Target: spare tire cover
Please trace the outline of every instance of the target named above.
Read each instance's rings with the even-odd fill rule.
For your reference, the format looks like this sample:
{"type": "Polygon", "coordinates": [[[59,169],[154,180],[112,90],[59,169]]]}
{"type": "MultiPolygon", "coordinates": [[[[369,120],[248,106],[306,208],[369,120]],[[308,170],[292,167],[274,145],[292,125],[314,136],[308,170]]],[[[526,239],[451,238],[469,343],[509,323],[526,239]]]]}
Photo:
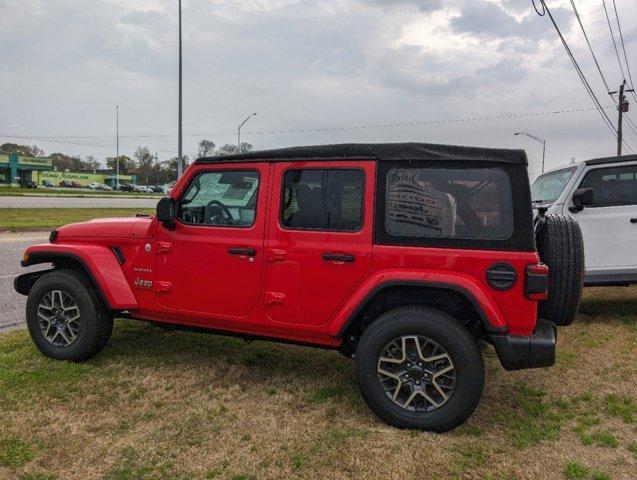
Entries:
{"type": "Polygon", "coordinates": [[[580,303],[584,278],[584,252],[582,235],[578,222],[572,217],[559,214],[548,214],[537,219],[536,233],[537,247],[541,259],[549,268],[548,299],[539,303],[539,316],[556,324],[562,326],[570,325],[574,320],[580,303]]]}

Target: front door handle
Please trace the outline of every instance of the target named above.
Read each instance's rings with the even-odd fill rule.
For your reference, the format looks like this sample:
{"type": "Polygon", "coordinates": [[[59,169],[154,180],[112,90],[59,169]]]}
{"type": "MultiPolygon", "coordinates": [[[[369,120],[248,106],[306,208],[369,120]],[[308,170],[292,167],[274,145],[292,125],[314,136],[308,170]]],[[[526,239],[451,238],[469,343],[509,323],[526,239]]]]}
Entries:
{"type": "Polygon", "coordinates": [[[324,252],[321,257],[326,261],[337,262],[345,262],[350,263],[355,261],[355,255],[348,253],[324,252]]]}
{"type": "Polygon", "coordinates": [[[244,247],[233,247],[229,248],[228,253],[232,255],[237,255],[252,256],[256,255],[256,250],[252,248],[244,247]]]}
{"type": "Polygon", "coordinates": [[[631,218],[630,221],[630,223],[635,224],[637,223],[637,218],[631,218]]]}

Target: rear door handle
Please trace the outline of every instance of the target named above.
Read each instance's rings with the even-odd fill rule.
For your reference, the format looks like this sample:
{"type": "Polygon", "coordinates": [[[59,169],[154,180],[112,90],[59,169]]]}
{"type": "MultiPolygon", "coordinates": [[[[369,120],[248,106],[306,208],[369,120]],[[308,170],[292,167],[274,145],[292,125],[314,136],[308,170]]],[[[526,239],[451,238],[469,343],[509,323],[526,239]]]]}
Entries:
{"type": "Polygon", "coordinates": [[[228,253],[232,255],[239,255],[252,256],[256,255],[256,250],[252,248],[244,247],[233,247],[229,248],[228,253]]]}
{"type": "Polygon", "coordinates": [[[352,254],[346,253],[324,252],[321,257],[326,261],[339,262],[346,262],[350,263],[355,261],[355,256],[352,254]]]}
{"type": "Polygon", "coordinates": [[[630,223],[636,224],[637,222],[637,218],[631,218],[630,221],[630,223]]]}

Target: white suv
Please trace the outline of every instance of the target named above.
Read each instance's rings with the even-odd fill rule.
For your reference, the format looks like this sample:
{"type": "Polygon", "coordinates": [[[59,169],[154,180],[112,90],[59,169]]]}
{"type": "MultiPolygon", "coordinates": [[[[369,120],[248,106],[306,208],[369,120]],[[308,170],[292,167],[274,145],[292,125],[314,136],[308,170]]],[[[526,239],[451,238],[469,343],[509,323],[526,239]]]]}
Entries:
{"type": "Polygon", "coordinates": [[[532,198],[535,209],[544,208],[549,213],[561,213],[573,216],[580,224],[584,240],[585,258],[585,286],[605,286],[628,285],[637,282],[637,154],[618,157],[611,157],[588,160],[550,171],[539,176],[532,185],[532,198]]]}

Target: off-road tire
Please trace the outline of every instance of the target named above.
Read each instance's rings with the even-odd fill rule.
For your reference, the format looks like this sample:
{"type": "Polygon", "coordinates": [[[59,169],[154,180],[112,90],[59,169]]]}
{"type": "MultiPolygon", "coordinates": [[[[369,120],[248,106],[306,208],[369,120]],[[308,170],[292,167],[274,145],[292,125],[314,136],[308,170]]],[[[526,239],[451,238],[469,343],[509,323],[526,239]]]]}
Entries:
{"type": "Polygon", "coordinates": [[[92,284],[85,274],[76,270],[70,269],[55,271],[42,276],[33,286],[28,296],[26,310],[27,325],[31,337],[36,346],[44,355],[58,360],[85,361],[98,353],[107,345],[113,330],[113,315],[105,306],[97,294],[92,284]],[[76,339],[72,344],[64,347],[57,346],[48,341],[41,330],[38,318],[38,306],[45,295],[54,290],[60,290],[69,294],[77,304],[80,316],[80,329],[76,339]]]}
{"type": "Polygon", "coordinates": [[[467,329],[452,317],[445,313],[435,309],[417,306],[407,306],[390,310],[371,323],[364,332],[358,344],[355,357],[359,387],[363,397],[371,409],[381,420],[395,427],[402,428],[422,429],[434,432],[444,432],[450,430],[463,423],[472,413],[478,404],[482,394],[484,383],[484,365],[478,344],[467,329]],[[430,412],[420,412],[410,411],[397,404],[388,397],[379,380],[377,372],[380,355],[387,343],[398,337],[414,335],[423,336],[436,342],[447,352],[453,363],[456,377],[455,389],[445,404],[430,412]]]}
{"type": "Polygon", "coordinates": [[[573,217],[557,214],[548,214],[538,220],[536,237],[537,241],[537,248],[541,259],[549,268],[548,291],[548,299],[539,303],[539,316],[560,326],[572,325],[578,310],[581,298],[584,279],[584,250],[582,234],[578,223],[573,217]]]}

